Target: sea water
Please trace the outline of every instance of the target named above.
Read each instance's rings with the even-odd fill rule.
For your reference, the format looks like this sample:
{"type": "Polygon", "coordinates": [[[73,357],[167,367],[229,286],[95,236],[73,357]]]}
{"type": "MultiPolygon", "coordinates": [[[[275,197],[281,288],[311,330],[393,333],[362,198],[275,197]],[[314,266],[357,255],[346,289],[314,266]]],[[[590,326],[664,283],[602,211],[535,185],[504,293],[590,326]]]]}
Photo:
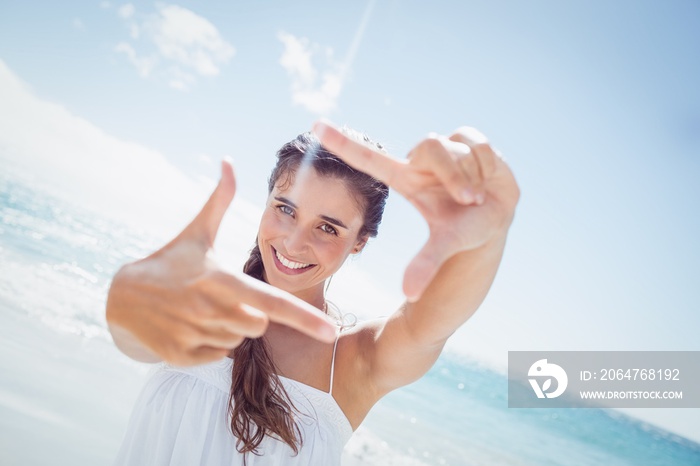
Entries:
{"type": "MultiPolygon", "coordinates": [[[[129,360],[113,346],[104,320],[104,303],[111,277],[121,264],[154,251],[164,239],[88,210],[40,187],[30,174],[4,167],[0,176],[0,465],[109,465],[121,441],[132,406],[149,366],[129,360]]],[[[459,355],[444,354],[422,380],[387,395],[373,410],[346,447],[342,463],[350,465],[700,465],[700,445],[612,410],[588,409],[507,409],[507,377],[459,355]]]]}

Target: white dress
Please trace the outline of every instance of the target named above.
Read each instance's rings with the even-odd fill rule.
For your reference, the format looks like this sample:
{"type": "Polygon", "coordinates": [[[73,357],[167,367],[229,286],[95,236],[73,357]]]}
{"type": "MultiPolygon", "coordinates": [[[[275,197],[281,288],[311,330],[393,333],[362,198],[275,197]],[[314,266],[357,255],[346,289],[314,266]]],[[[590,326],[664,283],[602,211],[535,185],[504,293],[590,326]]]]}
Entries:
{"type": "MultiPolygon", "coordinates": [[[[163,363],[157,364],[137,400],[130,419],[125,437],[113,465],[143,466],[207,465],[222,466],[243,465],[243,456],[235,449],[236,439],[230,431],[230,417],[227,412],[231,381],[232,359],[225,358],[218,362],[192,367],[178,367],[163,363]]],[[[330,392],[325,392],[291,379],[279,377],[291,400],[299,412],[294,416],[302,434],[303,443],[297,455],[285,442],[266,436],[258,448],[259,456],[249,453],[247,459],[248,466],[291,465],[339,465],[343,448],[353,433],[351,425],[332,395],[336,340],[332,359],[330,392]]]]}

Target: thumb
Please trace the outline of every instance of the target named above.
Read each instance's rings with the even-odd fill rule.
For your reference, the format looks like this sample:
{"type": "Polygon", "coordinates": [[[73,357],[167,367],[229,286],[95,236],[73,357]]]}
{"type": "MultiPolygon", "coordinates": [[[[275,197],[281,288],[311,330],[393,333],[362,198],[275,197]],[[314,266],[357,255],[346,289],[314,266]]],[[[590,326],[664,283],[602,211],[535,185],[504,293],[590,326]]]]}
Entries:
{"type": "Polygon", "coordinates": [[[450,256],[448,249],[444,243],[431,236],[423,247],[419,252],[412,260],[405,271],[403,285],[404,294],[409,302],[415,302],[420,298],[442,265],[450,256]]]}
{"type": "Polygon", "coordinates": [[[221,177],[218,184],[211,195],[208,200],[198,214],[188,227],[192,234],[205,242],[209,247],[213,246],[214,241],[223,218],[235,194],[236,188],[236,182],[233,168],[229,160],[223,159],[221,167],[221,177]]]}

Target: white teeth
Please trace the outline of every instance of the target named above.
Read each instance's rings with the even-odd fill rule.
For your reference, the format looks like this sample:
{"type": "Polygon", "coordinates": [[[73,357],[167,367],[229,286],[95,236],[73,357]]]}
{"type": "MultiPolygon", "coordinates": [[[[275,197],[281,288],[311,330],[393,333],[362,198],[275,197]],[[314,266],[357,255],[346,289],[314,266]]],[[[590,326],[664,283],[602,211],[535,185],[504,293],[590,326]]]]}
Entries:
{"type": "Polygon", "coordinates": [[[287,259],[283,256],[276,250],[275,251],[276,255],[279,261],[286,267],[292,269],[298,269],[307,267],[311,264],[306,264],[294,262],[287,259]]]}

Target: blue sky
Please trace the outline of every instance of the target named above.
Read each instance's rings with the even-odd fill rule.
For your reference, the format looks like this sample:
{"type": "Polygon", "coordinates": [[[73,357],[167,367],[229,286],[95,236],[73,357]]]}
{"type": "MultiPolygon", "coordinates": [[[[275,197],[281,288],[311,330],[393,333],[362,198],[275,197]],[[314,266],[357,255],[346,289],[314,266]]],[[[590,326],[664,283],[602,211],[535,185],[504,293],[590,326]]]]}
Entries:
{"type": "MultiPolygon", "coordinates": [[[[380,1],[373,2],[228,2],[96,2],[0,2],[0,59],[36,102],[57,104],[65,112],[96,128],[144,159],[153,156],[201,184],[216,179],[219,158],[231,155],[237,168],[240,198],[259,208],[266,195],[266,180],[277,148],[323,116],[365,131],[400,158],[429,131],[446,133],[463,124],[481,129],[511,163],[523,193],[499,276],[483,307],[453,339],[450,347],[497,365],[505,363],[508,350],[698,350],[699,301],[700,167],[700,5],[695,1],[649,2],[430,2],[380,1]]],[[[382,303],[398,302],[403,269],[425,239],[428,231],[412,208],[393,192],[379,236],[353,265],[366,281],[385,291],[382,303]]],[[[36,119],[16,116],[5,93],[2,145],[23,144],[16,134],[36,119]]],[[[674,414],[658,411],[650,415],[674,418],[679,430],[690,432],[689,410],[674,414]]],[[[153,170],[144,164],[143,170],[157,187],[165,175],[153,170]]],[[[66,170],[66,185],[82,175],[66,170]]],[[[159,195],[175,203],[165,184],[159,195]]],[[[46,157],[52,157],[50,136],[46,137],[46,157]]],[[[385,314],[393,309],[375,309],[368,313],[385,314]]],[[[88,154],[99,162],[101,153],[88,154]]]]}

